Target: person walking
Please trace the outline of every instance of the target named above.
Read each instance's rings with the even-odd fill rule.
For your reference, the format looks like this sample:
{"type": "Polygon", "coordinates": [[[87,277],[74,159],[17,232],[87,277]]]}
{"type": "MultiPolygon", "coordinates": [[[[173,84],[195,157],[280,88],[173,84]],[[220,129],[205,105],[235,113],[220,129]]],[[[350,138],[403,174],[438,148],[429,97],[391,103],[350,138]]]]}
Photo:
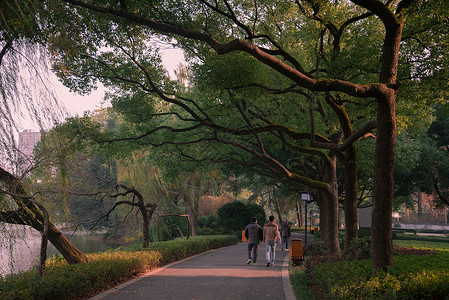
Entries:
{"type": "Polygon", "coordinates": [[[281,247],[282,252],[284,249],[284,245],[286,250],[289,250],[289,240],[291,236],[291,228],[286,219],[281,227],[282,249],[281,247]]]}
{"type": "Polygon", "coordinates": [[[250,264],[252,260],[254,266],[255,265],[256,265],[258,249],[260,241],[264,240],[263,239],[263,232],[261,226],[257,224],[257,220],[254,216],[251,220],[251,223],[247,225],[245,229],[244,234],[248,242],[248,255],[247,264],[250,264]]]}
{"type": "Polygon", "coordinates": [[[274,266],[275,264],[275,254],[276,242],[281,242],[281,238],[279,232],[278,225],[274,223],[274,216],[270,216],[269,218],[269,222],[264,226],[263,235],[263,241],[266,245],[266,255],[267,265],[265,266],[269,267],[270,265],[274,266]]]}

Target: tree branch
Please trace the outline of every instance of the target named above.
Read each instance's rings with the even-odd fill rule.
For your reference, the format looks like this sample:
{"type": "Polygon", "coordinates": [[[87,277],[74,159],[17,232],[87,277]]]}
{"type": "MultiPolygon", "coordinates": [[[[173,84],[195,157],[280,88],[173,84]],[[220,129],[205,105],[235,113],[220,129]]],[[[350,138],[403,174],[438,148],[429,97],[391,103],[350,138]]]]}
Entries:
{"type": "MultiPolygon", "coordinates": [[[[255,45],[249,42],[238,39],[225,43],[221,43],[208,34],[178,26],[156,21],[130,12],[103,7],[76,0],[61,0],[93,11],[117,16],[160,32],[168,34],[173,34],[182,37],[203,42],[210,46],[217,54],[224,54],[236,51],[242,51],[249,54],[258,60],[282,74],[296,83],[300,86],[313,91],[337,91],[346,93],[353,96],[365,98],[372,97],[379,97],[388,92],[388,86],[381,84],[356,84],[337,79],[317,80],[311,78],[305,74],[286,64],[277,58],[265,52],[255,45]]],[[[370,0],[368,7],[374,6],[377,10],[380,2],[382,8],[384,8],[381,2],[370,0]]],[[[352,1],[357,4],[365,1],[352,1]]],[[[381,12],[389,11],[384,9],[381,12]]]]}

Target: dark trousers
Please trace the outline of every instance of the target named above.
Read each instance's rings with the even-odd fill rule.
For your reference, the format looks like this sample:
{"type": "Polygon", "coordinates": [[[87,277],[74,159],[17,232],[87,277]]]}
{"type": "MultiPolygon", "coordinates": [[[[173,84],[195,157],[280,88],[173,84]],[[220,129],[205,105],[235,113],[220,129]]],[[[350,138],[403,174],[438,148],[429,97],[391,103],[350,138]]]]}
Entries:
{"type": "Polygon", "coordinates": [[[289,237],[287,236],[282,236],[282,247],[286,249],[289,249],[289,237]]]}
{"type": "Polygon", "coordinates": [[[257,259],[258,245],[258,243],[248,243],[248,259],[252,259],[252,262],[255,263],[256,263],[257,259]]]}

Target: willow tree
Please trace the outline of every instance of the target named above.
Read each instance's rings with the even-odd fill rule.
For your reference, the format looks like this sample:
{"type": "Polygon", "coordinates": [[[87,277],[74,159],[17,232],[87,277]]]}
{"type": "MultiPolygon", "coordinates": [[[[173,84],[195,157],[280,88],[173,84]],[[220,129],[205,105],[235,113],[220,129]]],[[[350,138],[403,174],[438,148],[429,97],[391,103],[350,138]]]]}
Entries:
{"type": "MultiPolygon", "coordinates": [[[[220,1],[167,1],[153,2],[122,0],[112,4],[108,1],[89,2],[74,0],[58,0],[47,6],[53,8],[60,4],[65,12],[73,16],[63,29],[58,30],[62,33],[79,29],[78,40],[85,38],[92,25],[99,20],[103,25],[107,25],[105,20],[82,17],[86,14],[98,14],[115,23],[111,30],[131,33],[138,28],[142,35],[157,35],[198,55],[214,52],[223,58],[234,52],[242,53],[231,63],[238,65],[246,55],[277,72],[283,78],[290,81],[292,86],[313,93],[323,93],[338,99],[340,94],[357,103],[373,100],[376,104],[375,111],[377,130],[373,187],[373,223],[372,228],[373,250],[373,267],[385,269],[393,263],[393,253],[391,228],[392,222],[393,175],[396,132],[396,99],[402,83],[398,78],[398,63],[401,54],[409,58],[409,65],[413,66],[411,59],[415,52],[400,52],[401,44],[412,44],[415,39],[430,32],[440,48],[445,48],[445,43],[438,43],[435,32],[441,32],[448,26],[442,26],[447,20],[447,10],[443,4],[407,0],[395,1],[358,0],[333,2],[319,1],[270,2],[220,1]],[[378,25],[376,31],[382,38],[373,45],[374,53],[362,53],[365,60],[375,57],[379,62],[369,71],[377,77],[376,83],[371,76],[342,76],[337,73],[330,76],[322,76],[321,65],[314,64],[315,60],[303,54],[307,53],[306,48],[316,44],[314,39],[302,35],[304,29],[312,23],[321,22],[322,30],[337,31],[332,33],[334,43],[341,49],[348,45],[366,49],[365,25],[374,19],[378,25]],[[349,26],[330,26],[328,19],[335,23],[349,26]],[[350,39],[352,43],[337,43],[350,39]]],[[[336,150],[344,150],[350,140],[354,138],[349,129],[341,142],[332,147],[336,150]]],[[[352,57],[341,57],[349,63],[341,67],[356,69],[352,57]]],[[[83,82],[85,91],[94,84],[92,78],[85,78],[83,82]]],[[[292,177],[292,172],[284,170],[285,177],[292,177]]],[[[170,100],[169,95],[159,94],[165,100],[170,100]]],[[[67,75],[66,81],[74,83],[73,78],[67,75]]],[[[152,80],[150,89],[157,90],[152,80]]],[[[79,43],[85,48],[91,45],[79,43]]],[[[134,51],[128,53],[133,58],[134,51]]]]}
{"type": "Polygon", "coordinates": [[[1,159],[0,168],[0,193],[6,195],[1,204],[0,221],[5,223],[27,225],[41,232],[45,232],[44,227],[48,227],[48,238],[67,260],[70,263],[87,262],[87,257],[71,244],[52,222],[47,222],[45,209],[36,202],[31,189],[23,179],[30,170],[17,167],[22,156],[18,149],[15,138],[21,127],[20,119],[27,116],[35,122],[41,129],[49,126],[61,119],[62,113],[53,91],[48,77],[50,73],[49,69],[48,52],[44,42],[37,15],[36,3],[32,1],[10,1],[6,0],[1,2],[0,11],[0,141],[0,155],[1,159]]]}

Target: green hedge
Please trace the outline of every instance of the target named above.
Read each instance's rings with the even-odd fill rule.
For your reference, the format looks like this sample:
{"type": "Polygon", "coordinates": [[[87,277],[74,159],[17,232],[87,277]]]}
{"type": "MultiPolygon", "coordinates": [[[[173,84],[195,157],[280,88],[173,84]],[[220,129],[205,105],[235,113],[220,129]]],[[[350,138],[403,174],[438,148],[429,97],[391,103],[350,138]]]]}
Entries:
{"type": "Polygon", "coordinates": [[[137,246],[123,247],[117,250],[94,254],[88,254],[89,262],[79,264],[69,265],[59,256],[48,260],[44,277],[40,278],[36,269],[26,272],[10,275],[4,278],[0,278],[0,299],[5,300],[13,299],[17,300],[26,299],[71,299],[88,297],[128,280],[137,275],[148,271],[159,266],[179,260],[213,249],[238,243],[237,238],[230,236],[204,236],[202,237],[193,237],[188,240],[180,239],[166,242],[152,243],[149,248],[144,250],[137,246]]]}
{"type": "Polygon", "coordinates": [[[398,234],[393,238],[396,240],[411,240],[427,242],[436,242],[449,243],[449,238],[445,237],[422,236],[418,235],[417,235],[398,234]]]}
{"type": "Polygon", "coordinates": [[[153,250],[161,252],[162,254],[161,262],[163,265],[189,257],[206,251],[230,245],[235,244],[239,241],[235,236],[195,236],[197,237],[192,237],[188,240],[182,240],[182,243],[179,243],[179,240],[175,240],[171,241],[155,243],[150,244],[148,250],[153,250]]]}

